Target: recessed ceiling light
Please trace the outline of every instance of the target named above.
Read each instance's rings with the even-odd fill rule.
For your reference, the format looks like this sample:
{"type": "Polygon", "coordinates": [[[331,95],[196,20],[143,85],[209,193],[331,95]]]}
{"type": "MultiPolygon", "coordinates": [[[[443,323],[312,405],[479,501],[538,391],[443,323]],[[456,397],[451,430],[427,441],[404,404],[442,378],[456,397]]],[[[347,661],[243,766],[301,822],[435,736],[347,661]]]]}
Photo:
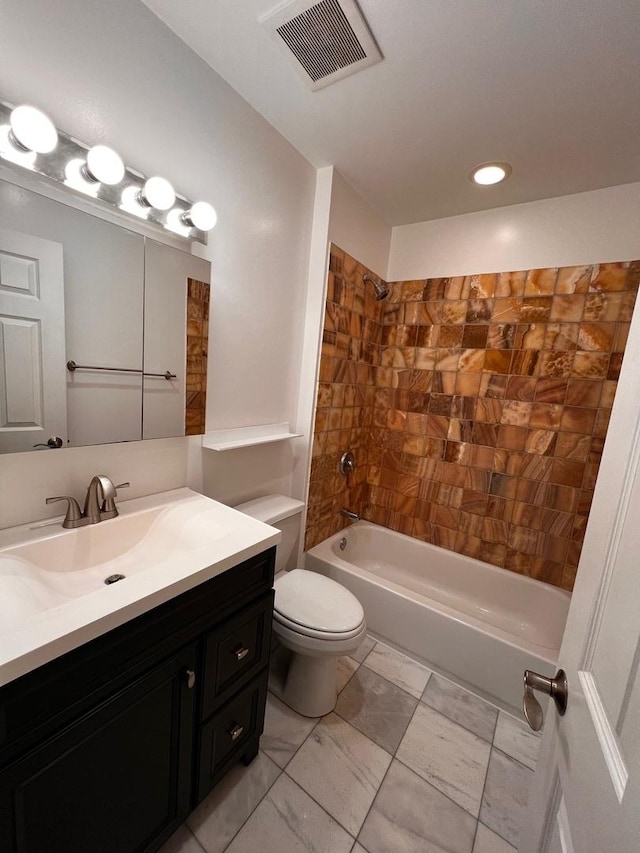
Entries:
{"type": "Polygon", "coordinates": [[[482,164],[474,168],[470,175],[470,179],[475,183],[481,185],[491,185],[499,183],[507,179],[512,174],[512,167],[507,163],[492,162],[482,164]]]}

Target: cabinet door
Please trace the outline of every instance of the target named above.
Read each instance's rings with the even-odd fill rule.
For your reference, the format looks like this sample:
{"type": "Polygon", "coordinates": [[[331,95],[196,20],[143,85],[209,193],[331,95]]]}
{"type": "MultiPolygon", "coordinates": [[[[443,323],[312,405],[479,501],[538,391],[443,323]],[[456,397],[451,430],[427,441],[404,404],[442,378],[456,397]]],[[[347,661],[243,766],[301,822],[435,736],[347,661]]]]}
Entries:
{"type": "Polygon", "coordinates": [[[4,853],[60,853],[68,851],[99,853],[146,853],[157,849],[188,814],[195,691],[187,673],[195,669],[196,648],[194,644],[131,684],[0,773],[0,846],[4,853]]]}
{"type": "Polygon", "coordinates": [[[259,738],[263,731],[268,675],[266,669],[202,726],[200,731],[199,762],[197,777],[196,802],[200,801],[218,782],[234,762],[242,757],[247,764],[257,754],[259,738]]]}

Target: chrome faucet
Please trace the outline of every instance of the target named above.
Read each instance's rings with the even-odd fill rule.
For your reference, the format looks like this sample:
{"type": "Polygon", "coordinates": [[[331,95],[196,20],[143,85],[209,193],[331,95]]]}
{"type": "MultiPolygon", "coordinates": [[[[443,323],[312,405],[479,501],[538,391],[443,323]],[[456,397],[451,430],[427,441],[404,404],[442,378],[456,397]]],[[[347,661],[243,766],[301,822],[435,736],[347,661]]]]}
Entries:
{"type": "Polygon", "coordinates": [[[98,474],[93,477],[88,487],[83,510],[81,511],[77,500],[70,496],[56,496],[47,498],[45,503],[49,504],[64,500],[68,502],[67,511],[62,526],[67,529],[74,529],[82,526],[99,523],[101,521],[118,516],[118,510],[115,504],[115,499],[118,489],[130,486],[130,482],[126,482],[115,486],[109,477],[103,474],[98,474]]]}
{"type": "MultiPolygon", "coordinates": [[[[99,523],[102,519],[101,508],[106,508],[106,503],[109,499],[116,516],[117,512],[115,506],[114,499],[117,495],[116,488],[108,476],[102,474],[98,474],[93,477],[89,485],[86,496],[82,515],[86,520],[87,524],[99,523]]],[[[110,515],[107,517],[114,517],[114,515],[110,515]]]]}
{"type": "Polygon", "coordinates": [[[352,522],[359,521],[361,516],[357,513],[346,508],[340,509],[340,514],[345,517],[352,522]]]}

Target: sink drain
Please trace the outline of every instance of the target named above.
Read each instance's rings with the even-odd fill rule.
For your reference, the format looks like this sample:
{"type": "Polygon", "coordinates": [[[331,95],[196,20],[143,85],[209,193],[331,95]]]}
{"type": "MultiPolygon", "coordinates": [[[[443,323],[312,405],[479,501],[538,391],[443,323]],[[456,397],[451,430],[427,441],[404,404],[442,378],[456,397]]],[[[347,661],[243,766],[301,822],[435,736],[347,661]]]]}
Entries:
{"type": "Polygon", "coordinates": [[[107,577],[104,581],[105,585],[110,585],[119,581],[125,578],[125,575],[121,574],[114,574],[107,577]]]}

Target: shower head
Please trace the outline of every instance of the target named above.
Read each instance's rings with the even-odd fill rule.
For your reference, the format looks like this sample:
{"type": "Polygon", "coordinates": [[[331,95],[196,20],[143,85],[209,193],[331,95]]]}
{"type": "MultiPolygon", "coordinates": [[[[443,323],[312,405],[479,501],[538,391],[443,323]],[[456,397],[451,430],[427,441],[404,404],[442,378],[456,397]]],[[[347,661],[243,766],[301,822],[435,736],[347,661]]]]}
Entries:
{"type": "Polygon", "coordinates": [[[387,285],[382,282],[378,282],[372,277],[367,274],[363,274],[363,281],[372,283],[375,289],[376,295],[376,300],[381,300],[387,297],[389,292],[387,285]]]}

